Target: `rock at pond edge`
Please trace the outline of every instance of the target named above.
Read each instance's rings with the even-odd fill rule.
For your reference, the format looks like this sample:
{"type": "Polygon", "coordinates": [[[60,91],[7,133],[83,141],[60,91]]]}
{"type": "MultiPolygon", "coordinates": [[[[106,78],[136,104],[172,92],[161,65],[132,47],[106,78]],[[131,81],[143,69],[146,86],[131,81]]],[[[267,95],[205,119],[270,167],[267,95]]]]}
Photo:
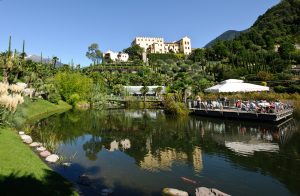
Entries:
{"type": "Polygon", "coordinates": [[[188,193],[184,191],[172,188],[164,188],[162,192],[164,194],[162,195],[175,196],[188,196],[188,193]]]}
{"type": "Polygon", "coordinates": [[[59,160],[59,156],[55,154],[53,154],[49,156],[45,159],[47,162],[53,163],[57,162],[59,160]]]}
{"type": "Polygon", "coordinates": [[[50,152],[46,150],[47,151],[40,152],[40,156],[45,158],[51,155],[51,153],[50,152]]]}

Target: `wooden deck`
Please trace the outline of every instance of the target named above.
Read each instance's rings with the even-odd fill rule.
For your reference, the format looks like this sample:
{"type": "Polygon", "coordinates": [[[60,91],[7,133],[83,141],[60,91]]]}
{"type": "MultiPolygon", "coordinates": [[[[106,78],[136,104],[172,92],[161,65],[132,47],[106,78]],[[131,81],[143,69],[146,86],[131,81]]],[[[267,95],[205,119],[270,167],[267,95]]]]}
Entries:
{"type": "Polygon", "coordinates": [[[206,116],[212,117],[229,118],[248,120],[270,121],[276,122],[287,118],[292,116],[293,112],[292,108],[289,109],[285,109],[275,113],[257,113],[253,111],[243,111],[235,109],[214,109],[194,108],[190,108],[190,110],[193,115],[206,116]]]}

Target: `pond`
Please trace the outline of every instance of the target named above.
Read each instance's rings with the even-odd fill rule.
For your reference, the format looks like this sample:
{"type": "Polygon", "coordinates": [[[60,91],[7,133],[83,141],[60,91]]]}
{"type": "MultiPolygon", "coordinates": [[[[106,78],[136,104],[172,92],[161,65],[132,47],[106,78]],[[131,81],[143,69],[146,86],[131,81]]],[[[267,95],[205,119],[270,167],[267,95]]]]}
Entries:
{"type": "Polygon", "coordinates": [[[195,195],[195,188],[202,186],[210,188],[215,188],[232,195],[300,195],[300,135],[298,122],[294,119],[289,119],[278,124],[274,124],[228,120],[190,116],[184,119],[175,119],[164,114],[163,110],[109,110],[105,111],[93,111],[79,112],[71,111],[42,120],[32,125],[33,135],[37,140],[47,143],[47,147],[63,157],[62,162],[70,162],[71,166],[67,167],[59,164],[51,165],[53,169],[72,182],[77,183],[84,195],[100,195],[103,188],[112,188],[114,195],[160,195],[163,188],[169,187],[187,191],[191,195],[195,195]],[[88,183],[82,183],[82,174],[88,177],[88,183]]]}

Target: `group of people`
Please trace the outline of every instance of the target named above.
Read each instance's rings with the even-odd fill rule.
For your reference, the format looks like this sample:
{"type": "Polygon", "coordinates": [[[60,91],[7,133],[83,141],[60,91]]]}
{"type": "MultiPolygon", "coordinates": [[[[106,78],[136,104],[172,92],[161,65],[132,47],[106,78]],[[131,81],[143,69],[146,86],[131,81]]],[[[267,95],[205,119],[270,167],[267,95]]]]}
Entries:
{"type": "Polygon", "coordinates": [[[200,96],[197,96],[196,99],[196,106],[197,108],[214,109],[223,109],[224,106],[228,105],[227,97],[225,100],[219,101],[212,101],[210,100],[206,101],[202,101],[200,96]]]}
{"type": "Polygon", "coordinates": [[[225,107],[232,108],[230,109],[236,108],[237,110],[246,111],[251,111],[261,113],[273,113],[286,109],[291,108],[292,106],[286,103],[284,103],[278,100],[269,102],[265,100],[260,100],[254,101],[246,100],[248,101],[237,100],[234,102],[234,106],[230,105],[230,101],[225,97],[221,98],[217,101],[209,101],[211,100],[206,101],[202,101],[200,96],[196,96],[196,104],[193,105],[197,107],[197,108],[214,109],[222,109],[225,107]]]}
{"type": "Polygon", "coordinates": [[[245,101],[237,100],[235,104],[235,107],[243,111],[253,111],[263,113],[273,113],[286,109],[291,108],[292,106],[286,103],[284,103],[278,100],[269,102],[265,100],[253,101],[245,101]]]}

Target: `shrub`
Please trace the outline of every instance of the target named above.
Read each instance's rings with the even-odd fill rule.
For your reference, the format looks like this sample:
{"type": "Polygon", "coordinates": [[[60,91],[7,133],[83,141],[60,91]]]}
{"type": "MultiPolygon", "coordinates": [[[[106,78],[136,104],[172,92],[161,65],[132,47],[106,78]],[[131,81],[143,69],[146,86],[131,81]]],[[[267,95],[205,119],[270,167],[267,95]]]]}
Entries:
{"type": "Polygon", "coordinates": [[[79,73],[61,72],[60,72],[55,75],[55,79],[54,79],[57,86],[57,89],[59,89],[59,92],[63,99],[67,101],[70,100],[71,95],[76,94],[78,94],[82,101],[83,100],[89,100],[90,94],[92,87],[93,83],[91,79],[79,73]]]}
{"type": "Polygon", "coordinates": [[[291,85],[291,86],[287,88],[287,92],[290,93],[300,93],[300,85],[296,85],[295,84],[291,85]]]}
{"type": "Polygon", "coordinates": [[[286,87],[279,85],[274,87],[274,91],[278,93],[282,93],[286,92],[286,87]]]}
{"type": "Polygon", "coordinates": [[[171,114],[180,117],[184,117],[188,115],[189,114],[189,110],[185,104],[184,103],[175,101],[177,96],[174,94],[168,93],[170,94],[165,95],[164,98],[163,104],[164,104],[165,111],[167,114],[171,114]]]}
{"type": "Polygon", "coordinates": [[[74,106],[76,103],[80,101],[80,96],[76,93],[74,93],[74,95],[73,93],[67,101],[68,103],[74,106]]]}
{"type": "Polygon", "coordinates": [[[263,86],[267,86],[267,82],[263,82],[265,81],[261,82],[262,87],[263,86]]]}

